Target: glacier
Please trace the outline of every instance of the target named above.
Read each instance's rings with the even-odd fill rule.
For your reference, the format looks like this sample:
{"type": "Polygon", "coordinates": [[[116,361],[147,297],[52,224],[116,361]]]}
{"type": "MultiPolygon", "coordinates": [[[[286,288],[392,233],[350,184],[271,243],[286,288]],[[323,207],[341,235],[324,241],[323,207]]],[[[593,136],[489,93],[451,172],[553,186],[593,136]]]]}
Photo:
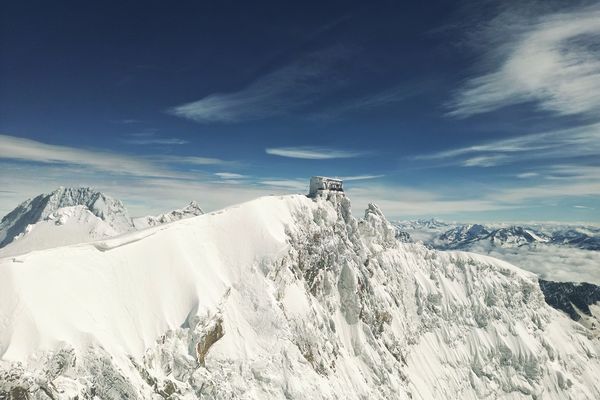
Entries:
{"type": "Polygon", "coordinates": [[[583,326],[546,304],[535,275],[492,257],[457,251],[440,251],[396,239],[396,230],[373,203],[359,220],[352,215],[350,201],[341,195],[327,195],[312,199],[300,195],[264,197],[226,209],[98,241],[53,248],[0,259],[0,398],[211,399],[600,399],[600,342],[583,326]]]}

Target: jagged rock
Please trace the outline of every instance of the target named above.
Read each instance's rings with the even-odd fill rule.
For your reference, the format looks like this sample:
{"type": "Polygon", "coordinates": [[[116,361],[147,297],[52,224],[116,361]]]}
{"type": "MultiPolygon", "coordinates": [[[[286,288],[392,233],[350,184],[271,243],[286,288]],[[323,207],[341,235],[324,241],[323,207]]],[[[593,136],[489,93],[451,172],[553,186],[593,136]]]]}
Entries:
{"type": "Polygon", "coordinates": [[[135,218],[133,222],[136,228],[139,229],[160,225],[171,222],[204,214],[204,212],[196,201],[192,201],[185,207],[181,209],[177,209],[157,216],[150,216],[135,218]]]}

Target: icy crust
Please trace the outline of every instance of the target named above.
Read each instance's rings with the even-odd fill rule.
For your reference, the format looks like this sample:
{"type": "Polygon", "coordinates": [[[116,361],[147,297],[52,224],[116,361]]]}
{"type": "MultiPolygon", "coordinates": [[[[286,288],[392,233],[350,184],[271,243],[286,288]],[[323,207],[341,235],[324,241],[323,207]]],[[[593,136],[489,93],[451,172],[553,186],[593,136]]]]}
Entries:
{"type": "Polygon", "coordinates": [[[594,399],[600,397],[598,340],[586,337],[587,330],[545,304],[535,276],[494,258],[459,252],[440,252],[395,240],[396,232],[376,206],[370,205],[361,221],[351,217],[349,201],[341,196],[311,200],[302,196],[267,197],[229,209],[97,243],[42,251],[0,262],[0,393],[29,394],[34,398],[163,398],[260,399],[594,399]]]}

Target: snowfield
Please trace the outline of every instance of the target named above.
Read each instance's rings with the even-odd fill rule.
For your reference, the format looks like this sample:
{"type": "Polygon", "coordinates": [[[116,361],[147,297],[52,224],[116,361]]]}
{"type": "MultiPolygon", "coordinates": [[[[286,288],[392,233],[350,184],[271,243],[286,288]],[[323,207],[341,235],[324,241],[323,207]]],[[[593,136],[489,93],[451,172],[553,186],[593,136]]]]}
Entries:
{"type": "Polygon", "coordinates": [[[396,240],[394,230],[377,207],[371,204],[360,221],[351,215],[349,199],[335,195],[313,199],[298,195],[265,197],[227,209],[91,243],[52,248],[0,259],[0,397],[54,399],[94,398],[105,399],[515,399],[600,399],[600,342],[584,327],[546,304],[535,275],[490,257],[461,252],[442,252],[396,240]]]}

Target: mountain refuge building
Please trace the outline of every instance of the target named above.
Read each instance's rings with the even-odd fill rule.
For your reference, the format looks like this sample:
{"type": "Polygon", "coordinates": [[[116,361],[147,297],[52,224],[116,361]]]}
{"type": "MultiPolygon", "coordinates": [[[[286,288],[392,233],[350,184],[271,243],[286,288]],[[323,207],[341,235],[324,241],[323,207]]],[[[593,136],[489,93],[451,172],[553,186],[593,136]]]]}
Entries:
{"type": "Polygon", "coordinates": [[[343,194],[343,181],[340,179],[326,177],[320,176],[314,176],[310,178],[309,197],[315,197],[320,194],[329,192],[333,192],[343,194]]]}

